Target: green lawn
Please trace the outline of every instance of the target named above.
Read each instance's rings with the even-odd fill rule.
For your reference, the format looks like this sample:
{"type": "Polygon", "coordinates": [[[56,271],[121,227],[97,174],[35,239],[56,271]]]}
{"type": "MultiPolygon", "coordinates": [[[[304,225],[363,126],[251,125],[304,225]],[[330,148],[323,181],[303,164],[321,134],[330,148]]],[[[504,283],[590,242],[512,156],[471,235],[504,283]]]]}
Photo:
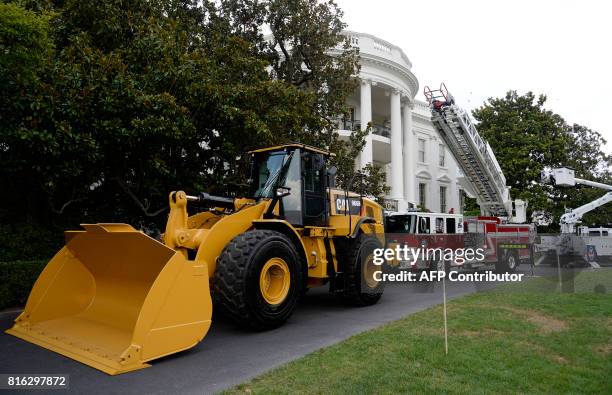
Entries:
{"type": "MultiPolygon", "coordinates": [[[[231,389],[226,393],[423,393],[581,393],[612,394],[612,269],[603,269],[582,274],[573,281],[575,293],[558,293],[556,281],[542,278],[531,280],[527,283],[504,286],[493,291],[474,294],[449,303],[449,355],[445,357],[444,348],[442,307],[438,306],[370,331],[352,337],[336,345],[320,350],[269,372],[249,382],[231,389]]],[[[568,278],[564,288],[571,289],[568,278]]]]}

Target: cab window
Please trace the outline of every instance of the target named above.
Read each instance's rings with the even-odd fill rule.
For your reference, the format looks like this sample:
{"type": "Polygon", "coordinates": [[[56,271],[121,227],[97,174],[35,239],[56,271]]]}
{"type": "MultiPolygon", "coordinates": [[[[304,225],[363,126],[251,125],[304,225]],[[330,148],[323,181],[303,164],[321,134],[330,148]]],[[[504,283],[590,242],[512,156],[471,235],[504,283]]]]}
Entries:
{"type": "Polygon", "coordinates": [[[444,219],[442,218],[436,218],[435,221],[435,229],[436,233],[444,233],[444,219]]]}
{"type": "Polygon", "coordinates": [[[385,231],[388,233],[414,233],[415,223],[415,216],[409,215],[407,216],[391,216],[387,218],[386,223],[385,231]]]}
{"type": "Polygon", "coordinates": [[[304,190],[308,192],[319,192],[323,191],[322,173],[324,170],[324,161],[322,155],[318,154],[306,153],[303,157],[304,190]]]}
{"type": "Polygon", "coordinates": [[[265,154],[261,154],[257,157],[257,161],[255,165],[256,173],[256,189],[254,193],[254,198],[269,198],[273,197],[275,185],[283,183],[279,179],[281,172],[283,166],[290,157],[285,151],[278,151],[265,154]]]}
{"type": "Polygon", "coordinates": [[[446,233],[451,234],[457,233],[456,232],[456,223],[455,218],[447,218],[446,221],[446,233]]]}
{"type": "Polygon", "coordinates": [[[421,234],[427,234],[431,233],[430,230],[430,218],[428,217],[419,217],[418,222],[418,233],[421,234]]]}

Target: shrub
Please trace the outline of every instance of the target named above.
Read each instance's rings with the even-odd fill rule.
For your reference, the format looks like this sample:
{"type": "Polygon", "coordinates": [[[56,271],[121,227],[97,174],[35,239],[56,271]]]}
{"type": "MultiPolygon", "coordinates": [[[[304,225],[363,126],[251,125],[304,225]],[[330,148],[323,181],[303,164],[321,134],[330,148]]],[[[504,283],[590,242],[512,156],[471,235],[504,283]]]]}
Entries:
{"type": "Polygon", "coordinates": [[[25,261],[36,260],[51,257],[61,248],[64,243],[64,238],[62,229],[50,227],[46,228],[40,225],[24,223],[19,224],[0,224],[0,262],[25,261]]]}
{"type": "Polygon", "coordinates": [[[6,262],[0,262],[0,309],[11,307],[24,306],[26,302],[31,289],[36,280],[48,261],[46,258],[45,260],[20,261],[6,262]]]}

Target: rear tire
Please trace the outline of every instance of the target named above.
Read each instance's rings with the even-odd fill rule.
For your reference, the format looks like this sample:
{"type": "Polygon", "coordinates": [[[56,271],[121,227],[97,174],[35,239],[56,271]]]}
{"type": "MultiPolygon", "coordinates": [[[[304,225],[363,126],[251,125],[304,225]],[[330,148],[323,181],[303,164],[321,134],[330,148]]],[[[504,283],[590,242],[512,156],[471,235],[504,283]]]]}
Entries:
{"type": "Polygon", "coordinates": [[[371,278],[367,274],[372,274],[372,270],[383,270],[383,266],[373,266],[371,262],[374,249],[382,247],[377,238],[371,235],[361,234],[357,238],[348,240],[340,240],[336,241],[338,259],[345,274],[345,287],[340,295],[344,301],[355,306],[366,306],[376,304],[382,296],[384,289],[384,282],[369,281],[365,278],[371,278]]]}
{"type": "Polygon", "coordinates": [[[502,261],[496,263],[496,271],[499,273],[514,273],[517,269],[520,263],[519,257],[517,252],[513,251],[507,251],[507,252],[502,261]]]}
{"type": "Polygon", "coordinates": [[[514,251],[510,253],[509,253],[507,257],[506,258],[506,264],[508,271],[508,272],[513,273],[517,270],[520,264],[520,260],[519,257],[518,252],[514,251]]]}
{"type": "Polygon", "coordinates": [[[283,324],[293,313],[303,287],[303,271],[300,265],[301,261],[290,239],[281,233],[270,230],[253,230],[235,237],[226,247],[218,259],[213,279],[213,300],[215,308],[242,327],[259,330],[275,328],[283,324]]]}

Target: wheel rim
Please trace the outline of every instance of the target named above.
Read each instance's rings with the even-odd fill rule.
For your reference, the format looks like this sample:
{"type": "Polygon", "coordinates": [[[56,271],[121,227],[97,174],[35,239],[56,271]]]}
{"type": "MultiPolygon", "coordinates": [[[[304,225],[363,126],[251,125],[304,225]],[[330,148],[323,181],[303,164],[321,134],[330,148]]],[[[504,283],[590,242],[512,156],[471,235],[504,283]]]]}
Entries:
{"type": "Polygon", "coordinates": [[[286,298],[289,292],[290,284],[290,274],[289,267],[283,259],[276,257],[268,260],[263,267],[260,274],[260,288],[262,296],[266,302],[272,305],[277,305],[282,303],[286,298]]]}
{"type": "Polygon", "coordinates": [[[366,284],[369,288],[374,288],[378,285],[378,281],[375,279],[374,274],[377,271],[381,270],[380,267],[374,264],[373,255],[371,254],[367,256],[367,257],[363,267],[364,280],[366,284]]]}
{"type": "Polygon", "coordinates": [[[513,270],[516,266],[516,263],[514,255],[510,255],[508,258],[508,265],[509,269],[513,270]]]}

